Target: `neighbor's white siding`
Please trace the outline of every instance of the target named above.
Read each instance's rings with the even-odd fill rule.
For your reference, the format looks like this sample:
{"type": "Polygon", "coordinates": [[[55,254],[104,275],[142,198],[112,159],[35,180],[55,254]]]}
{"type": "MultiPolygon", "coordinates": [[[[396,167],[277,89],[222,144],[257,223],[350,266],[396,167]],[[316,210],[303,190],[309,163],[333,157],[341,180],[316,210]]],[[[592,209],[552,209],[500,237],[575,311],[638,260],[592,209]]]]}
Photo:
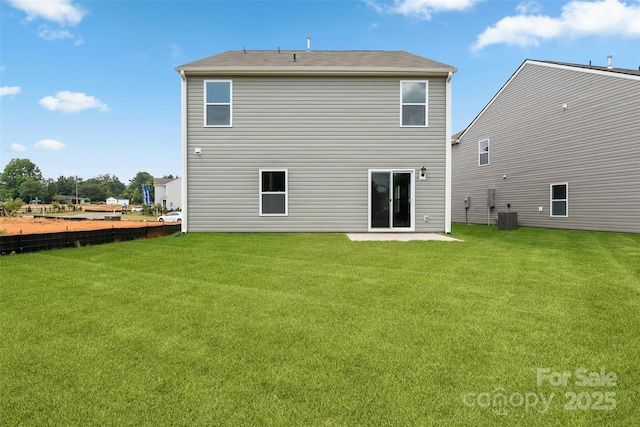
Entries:
{"type": "Polygon", "coordinates": [[[445,78],[429,78],[429,126],[425,128],[400,128],[400,78],[381,78],[229,77],[233,82],[233,128],[204,128],[203,83],[207,76],[187,78],[187,134],[188,192],[187,197],[188,231],[368,231],[368,170],[385,168],[414,169],[417,177],[422,166],[428,168],[428,180],[416,182],[416,231],[445,231],[445,78]],[[259,215],[259,169],[280,169],[288,169],[288,217],[264,217],[259,215]],[[422,221],[425,214],[430,216],[429,222],[422,221]],[[195,148],[201,148],[201,154],[195,154],[195,148]]]}

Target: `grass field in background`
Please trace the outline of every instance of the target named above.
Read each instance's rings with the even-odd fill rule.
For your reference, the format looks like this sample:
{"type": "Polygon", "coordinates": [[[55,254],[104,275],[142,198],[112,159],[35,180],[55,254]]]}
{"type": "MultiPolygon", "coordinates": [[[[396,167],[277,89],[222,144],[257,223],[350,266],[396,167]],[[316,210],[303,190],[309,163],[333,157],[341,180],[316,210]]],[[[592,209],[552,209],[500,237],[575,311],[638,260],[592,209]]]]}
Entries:
{"type": "Polygon", "coordinates": [[[379,425],[635,425],[640,417],[640,331],[640,235],[532,229],[498,231],[495,227],[454,225],[453,235],[465,242],[351,242],[343,234],[217,234],[199,233],[106,245],[0,257],[0,425],[379,425]],[[608,382],[596,384],[602,368],[608,382]]]}

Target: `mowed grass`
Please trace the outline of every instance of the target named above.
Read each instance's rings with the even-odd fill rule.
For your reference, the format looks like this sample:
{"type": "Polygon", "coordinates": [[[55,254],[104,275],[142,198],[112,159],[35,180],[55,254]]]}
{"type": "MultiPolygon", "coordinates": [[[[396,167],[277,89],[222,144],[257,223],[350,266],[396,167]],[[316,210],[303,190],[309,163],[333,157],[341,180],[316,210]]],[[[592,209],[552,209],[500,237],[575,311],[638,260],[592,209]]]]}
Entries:
{"type": "Polygon", "coordinates": [[[115,244],[0,257],[0,425],[268,425],[380,426],[389,425],[636,425],[640,415],[640,235],[525,229],[499,231],[494,227],[456,225],[452,234],[465,242],[351,242],[343,234],[218,234],[198,233],[115,244]],[[599,372],[615,373],[615,385],[585,386],[574,371],[599,372]],[[538,383],[538,369],[571,374],[565,384],[538,383]]]}

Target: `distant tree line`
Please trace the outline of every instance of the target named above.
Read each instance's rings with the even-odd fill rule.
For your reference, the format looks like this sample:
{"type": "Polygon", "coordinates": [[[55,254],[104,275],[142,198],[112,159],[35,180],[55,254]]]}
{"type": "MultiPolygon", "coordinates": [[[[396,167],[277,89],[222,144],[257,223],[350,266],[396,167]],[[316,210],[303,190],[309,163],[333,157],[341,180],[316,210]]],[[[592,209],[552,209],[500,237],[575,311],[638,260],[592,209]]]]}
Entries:
{"type": "MultiPolygon", "coordinates": [[[[107,174],[98,176],[85,180],[81,178],[72,176],[60,176],[56,179],[44,178],[39,168],[28,159],[13,158],[6,166],[0,177],[0,201],[20,199],[27,203],[48,203],[61,202],[64,196],[77,196],[93,203],[105,202],[108,197],[125,198],[129,199],[131,204],[142,204],[142,185],[147,185],[151,193],[151,200],[154,201],[154,177],[146,172],[138,172],[128,185],[121,182],[118,177],[107,174]]],[[[162,178],[174,178],[171,174],[162,178]]]]}

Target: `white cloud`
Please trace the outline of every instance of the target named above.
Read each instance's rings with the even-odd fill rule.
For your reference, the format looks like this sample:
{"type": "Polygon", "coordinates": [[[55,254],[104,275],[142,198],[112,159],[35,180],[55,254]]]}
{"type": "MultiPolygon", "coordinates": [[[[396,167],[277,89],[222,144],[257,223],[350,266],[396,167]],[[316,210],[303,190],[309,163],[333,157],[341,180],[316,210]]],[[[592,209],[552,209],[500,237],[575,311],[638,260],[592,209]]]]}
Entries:
{"type": "Polygon", "coordinates": [[[59,150],[65,147],[65,144],[59,141],[52,139],[44,139],[39,141],[35,144],[35,148],[39,149],[40,150],[59,150]]]}
{"type": "Polygon", "coordinates": [[[10,147],[10,150],[14,152],[22,152],[26,151],[26,147],[23,145],[15,143],[12,143],[10,147]]]}
{"type": "Polygon", "coordinates": [[[74,37],[70,31],[64,30],[53,30],[45,26],[40,27],[38,35],[42,38],[48,41],[64,39],[69,39],[74,37]]]}
{"type": "Polygon", "coordinates": [[[390,4],[382,4],[377,0],[365,0],[367,4],[380,13],[386,13],[401,14],[408,17],[412,17],[426,20],[430,20],[433,13],[451,11],[462,11],[470,8],[474,5],[483,0],[395,0],[390,4]]]}
{"type": "Polygon", "coordinates": [[[570,2],[563,8],[562,19],[569,30],[578,35],[607,34],[607,35],[616,34],[631,36],[640,36],[640,2],[633,5],[617,0],[604,0],[592,3],[581,1],[570,2]]]}
{"type": "Polygon", "coordinates": [[[89,96],[84,93],[80,93],[67,91],[60,91],[54,96],[48,96],[40,100],[39,103],[45,108],[52,111],[61,111],[67,113],[73,113],[88,109],[97,109],[103,112],[109,111],[108,106],[93,96],[89,96]]]}
{"type": "Polygon", "coordinates": [[[530,1],[526,2],[522,2],[516,6],[516,11],[520,14],[530,14],[539,13],[542,11],[542,7],[538,2],[534,1],[530,1]]]}
{"type": "Polygon", "coordinates": [[[503,43],[522,47],[531,46],[538,46],[541,40],[547,40],[562,37],[568,39],[589,36],[619,35],[625,37],[640,37],[640,3],[629,4],[619,0],[609,0],[589,1],[575,0],[564,5],[560,16],[556,18],[537,14],[527,14],[531,12],[538,13],[536,8],[532,9],[530,4],[521,3],[517,9],[519,15],[505,17],[479,35],[473,48],[479,50],[490,45],[503,43]]]}
{"type": "Polygon", "coordinates": [[[55,22],[61,25],[78,25],[87,13],[79,6],[72,3],[71,0],[48,0],[44,1],[24,0],[7,0],[11,5],[27,14],[27,20],[30,21],[40,18],[48,21],[55,22]]]}
{"type": "Polygon", "coordinates": [[[82,44],[83,40],[81,36],[77,36],[67,30],[57,29],[59,30],[52,29],[45,25],[40,26],[38,35],[43,39],[49,41],[54,41],[59,40],[70,39],[75,40],[74,45],[78,46],[82,44]]]}
{"type": "Polygon", "coordinates": [[[521,15],[517,16],[503,18],[496,26],[488,28],[478,38],[475,48],[480,49],[492,44],[504,43],[523,47],[529,45],[538,46],[540,38],[548,39],[556,37],[563,33],[561,24],[558,20],[545,16],[526,16],[521,15]]]}
{"type": "Polygon", "coordinates": [[[0,87],[0,96],[14,95],[20,93],[21,91],[21,87],[17,86],[4,86],[0,87]]]}

